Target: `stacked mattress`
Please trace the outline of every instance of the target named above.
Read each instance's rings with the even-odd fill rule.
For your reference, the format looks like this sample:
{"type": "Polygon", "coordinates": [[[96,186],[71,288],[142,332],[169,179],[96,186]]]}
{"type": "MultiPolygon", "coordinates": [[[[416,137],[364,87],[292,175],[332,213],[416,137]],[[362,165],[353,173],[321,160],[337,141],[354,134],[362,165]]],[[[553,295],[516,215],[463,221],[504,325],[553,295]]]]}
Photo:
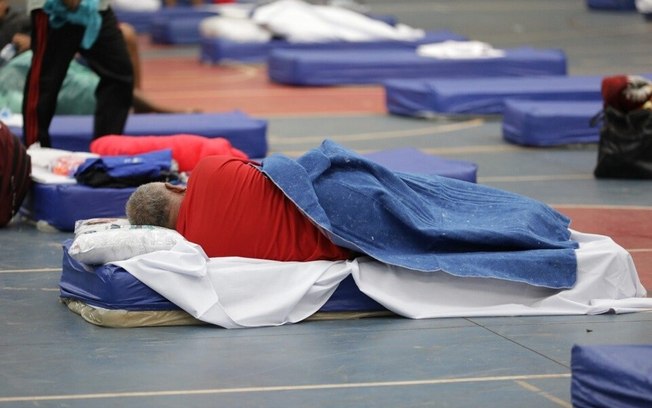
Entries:
{"type": "Polygon", "coordinates": [[[553,75],[565,75],[567,71],[567,63],[565,53],[558,49],[540,49],[523,47],[504,50],[504,56],[485,58],[435,58],[419,56],[415,49],[325,50],[287,50],[281,49],[272,51],[268,60],[268,75],[271,80],[278,83],[293,85],[316,86],[356,84],[380,84],[384,81],[396,78],[408,79],[419,78],[458,78],[553,75]]]}
{"type": "MultiPolygon", "coordinates": [[[[235,147],[241,150],[250,157],[264,157],[267,153],[268,146],[266,137],[267,129],[267,121],[253,118],[240,111],[222,113],[206,113],[188,114],[184,113],[166,114],[134,114],[129,116],[125,128],[124,135],[135,136],[193,134],[210,138],[219,137],[225,138],[235,147]]],[[[93,128],[93,116],[87,115],[61,115],[54,118],[50,128],[51,143],[53,148],[72,151],[89,151],[89,146],[92,140],[93,128]]],[[[14,125],[11,129],[17,136],[22,136],[22,127],[14,125]]]]}

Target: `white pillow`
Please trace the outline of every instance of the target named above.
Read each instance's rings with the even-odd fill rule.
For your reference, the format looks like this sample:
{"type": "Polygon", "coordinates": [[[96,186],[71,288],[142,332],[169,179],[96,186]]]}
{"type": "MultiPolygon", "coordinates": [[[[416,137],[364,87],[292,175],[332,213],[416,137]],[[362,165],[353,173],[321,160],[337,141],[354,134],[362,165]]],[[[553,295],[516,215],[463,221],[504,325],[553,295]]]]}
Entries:
{"type": "Polygon", "coordinates": [[[184,239],[177,231],[167,228],[145,225],[114,225],[114,228],[88,231],[77,234],[68,251],[69,255],[79,262],[87,264],[101,264],[125,260],[135,256],[161,250],[168,250],[184,239]]]}
{"type": "Polygon", "coordinates": [[[83,233],[87,233],[119,228],[125,225],[130,225],[129,221],[125,218],[94,218],[90,219],[78,220],[75,223],[74,231],[75,237],[83,233]]]}

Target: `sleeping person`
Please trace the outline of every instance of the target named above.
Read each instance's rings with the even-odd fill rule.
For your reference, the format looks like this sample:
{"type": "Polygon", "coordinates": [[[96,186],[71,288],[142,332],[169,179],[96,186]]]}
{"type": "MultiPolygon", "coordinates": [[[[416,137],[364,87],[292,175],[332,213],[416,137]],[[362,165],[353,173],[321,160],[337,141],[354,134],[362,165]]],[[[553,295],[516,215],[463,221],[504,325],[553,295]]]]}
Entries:
{"type": "Polygon", "coordinates": [[[201,246],[209,257],[237,256],[285,261],[334,260],[366,255],[387,264],[425,272],[442,271],[462,277],[490,277],[554,288],[569,288],[575,283],[577,244],[570,238],[569,219],[543,203],[513,193],[450,178],[393,172],[330,141],[326,142],[295,160],[279,154],[264,159],[260,164],[238,158],[214,156],[202,159],[190,176],[187,188],[160,183],[147,184],[138,188],[127,201],[126,212],[131,224],[150,224],[176,229],[188,240],[201,246]]]}
{"type": "Polygon", "coordinates": [[[302,215],[299,209],[251,162],[242,158],[226,156],[210,156],[200,160],[192,172],[187,187],[158,182],[145,184],[137,189],[128,200],[126,209],[130,224],[153,225],[176,229],[188,240],[199,244],[210,257],[237,256],[284,261],[337,260],[351,258],[351,252],[332,243],[309,219],[302,215]]]}

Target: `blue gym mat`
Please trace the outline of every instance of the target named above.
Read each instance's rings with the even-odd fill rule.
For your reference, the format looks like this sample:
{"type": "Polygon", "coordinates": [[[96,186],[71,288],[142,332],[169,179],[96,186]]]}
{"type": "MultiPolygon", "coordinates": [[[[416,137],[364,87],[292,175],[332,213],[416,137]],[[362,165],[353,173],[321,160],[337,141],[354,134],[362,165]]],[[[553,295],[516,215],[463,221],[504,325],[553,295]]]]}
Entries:
{"type": "MultiPolygon", "coordinates": [[[[180,134],[194,134],[210,138],[221,137],[226,139],[234,146],[253,158],[266,157],[268,148],[267,141],[267,121],[253,118],[242,112],[235,111],[226,113],[166,114],[133,114],[128,117],[124,134],[131,136],[160,136],[180,134]]],[[[74,151],[89,151],[89,147],[92,140],[93,120],[92,115],[59,115],[54,118],[50,128],[51,143],[53,148],[74,151]]],[[[17,136],[22,136],[23,127],[10,127],[17,136]]]]}
{"type": "Polygon", "coordinates": [[[268,60],[268,75],[271,80],[280,84],[315,86],[358,84],[380,84],[389,79],[495,77],[549,75],[565,75],[567,71],[567,63],[565,53],[558,49],[537,49],[528,47],[505,49],[505,56],[494,58],[458,59],[440,59],[419,56],[414,49],[332,50],[273,50],[268,60]]]}
{"type": "Polygon", "coordinates": [[[543,101],[511,100],[507,99],[505,103],[502,126],[503,139],[516,144],[530,146],[549,146],[578,143],[598,143],[600,128],[590,124],[591,119],[602,110],[602,101],[543,101]]]}
{"type": "Polygon", "coordinates": [[[636,9],[635,0],[586,0],[586,4],[589,9],[603,10],[624,11],[635,11],[636,9]]]}
{"type": "MultiPolygon", "coordinates": [[[[63,245],[62,273],[59,284],[60,290],[60,297],[79,300],[91,306],[112,310],[147,311],[180,310],[177,306],[141,282],[121,267],[109,264],[93,266],[90,272],[86,266],[73,259],[67,252],[73,240],[66,240],[63,245]]],[[[363,311],[377,311],[386,309],[360,291],[353,280],[352,275],[342,281],[331,297],[319,311],[324,312],[363,311]]]]}
{"type": "Polygon", "coordinates": [[[575,345],[571,352],[571,369],[572,373],[571,388],[572,403],[574,408],[645,408],[652,407],[652,345],[575,345]]]}
{"type": "Polygon", "coordinates": [[[424,37],[416,41],[390,41],[346,42],[342,41],[311,43],[293,43],[280,39],[274,39],[268,42],[239,42],[223,38],[205,37],[200,40],[200,58],[202,62],[217,64],[224,61],[252,62],[265,62],[273,50],[281,49],[298,50],[328,50],[351,49],[355,50],[378,49],[415,49],[418,45],[448,41],[446,40],[465,41],[466,37],[448,30],[428,31],[424,37]]]}
{"type": "MultiPolygon", "coordinates": [[[[176,20],[195,19],[195,20],[211,16],[217,15],[217,12],[202,7],[180,6],[174,7],[163,7],[155,11],[134,11],[124,10],[117,8],[113,9],[118,21],[127,23],[133,26],[138,33],[150,33],[155,22],[159,22],[176,20]]],[[[183,35],[188,35],[187,32],[183,35]]]]}
{"type": "Polygon", "coordinates": [[[541,76],[537,77],[500,77],[457,79],[403,79],[389,80],[384,83],[387,110],[392,114],[421,117],[437,114],[502,114],[505,108],[505,99],[514,99],[560,101],[571,100],[598,101],[602,100],[601,89],[602,76],[541,76]]]}
{"type": "Polygon", "coordinates": [[[197,44],[201,43],[201,36],[199,26],[202,20],[216,14],[209,12],[193,15],[183,16],[172,16],[160,15],[154,16],[151,20],[149,28],[150,38],[152,43],[157,44],[182,45],[197,44]]]}

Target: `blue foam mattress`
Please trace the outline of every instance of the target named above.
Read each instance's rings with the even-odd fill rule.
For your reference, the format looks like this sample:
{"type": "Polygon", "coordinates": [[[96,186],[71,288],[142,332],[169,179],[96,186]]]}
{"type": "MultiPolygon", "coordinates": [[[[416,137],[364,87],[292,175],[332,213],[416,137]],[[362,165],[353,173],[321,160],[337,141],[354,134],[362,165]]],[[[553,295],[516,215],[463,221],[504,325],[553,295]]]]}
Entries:
{"type": "Polygon", "coordinates": [[[516,144],[530,146],[549,146],[579,143],[597,143],[599,139],[599,126],[591,126],[591,119],[602,110],[602,101],[544,101],[506,100],[502,124],[502,133],[505,140],[516,144]]]}
{"type": "Polygon", "coordinates": [[[416,148],[399,148],[380,151],[363,155],[367,158],[395,171],[428,175],[436,175],[453,178],[470,182],[477,183],[477,172],[478,166],[474,163],[462,160],[450,159],[427,154],[416,148]]]}
{"type": "MultiPolygon", "coordinates": [[[[67,252],[73,240],[66,240],[63,245],[62,273],[59,284],[61,297],[79,300],[89,305],[107,309],[137,311],[180,310],[177,306],[138,280],[122,268],[111,264],[95,266],[90,273],[85,266],[71,257],[67,252]]],[[[331,297],[319,311],[324,312],[363,311],[377,311],[386,309],[360,291],[350,275],[342,281],[331,297]]]]}
{"type": "Polygon", "coordinates": [[[567,71],[567,63],[565,53],[558,49],[537,49],[524,47],[505,50],[505,56],[494,58],[460,59],[441,59],[418,56],[414,49],[370,50],[273,50],[268,60],[268,75],[271,80],[281,84],[316,86],[356,84],[380,84],[389,79],[494,77],[548,75],[565,75],[567,71]]]}
{"type": "Polygon", "coordinates": [[[96,218],[110,218],[125,217],[125,205],[129,197],[136,188],[93,188],[88,186],[75,184],[46,184],[35,182],[21,207],[21,214],[35,221],[42,221],[61,231],[73,231],[77,220],[96,218]]]}
{"type": "MultiPolygon", "coordinates": [[[[21,209],[22,214],[35,221],[45,221],[51,226],[62,231],[72,231],[77,220],[93,218],[116,217],[125,217],[124,211],[125,205],[134,188],[96,188],[75,184],[53,184],[33,183],[32,189],[21,209]]],[[[477,175],[477,164],[468,161],[449,159],[428,155],[417,149],[409,148],[402,148],[371,153],[365,156],[395,171],[418,173],[428,175],[439,175],[476,183],[477,175]]]]}
{"type": "MultiPolygon", "coordinates": [[[[222,137],[230,141],[232,145],[254,158],[266,156],[268,147],[266,138],[267,128],[267,121],[253,118],[242,112],[236,111],[224,113],[172,114],[136,114],[130,115],[127,121],[124,134],[134,136],[189,134],[199,135],[210,138],[217,137],[222,137]]],[[[89,151],[89,147],[92,140],[93,117],[89,115],[61,115],[55,117],[50,128],[52,147],[65,150],[76,151],[89,151]]],[[[12,132],[22,137],[22,127],[11,127],[12,132]]]]}
{"type": "Polygon", "coordinates": [[[239,42],[222,38],[212,38],[205,37],[200,40],[200,58],[203,63],[219,63],[225,61],[252,62],[265,62],[272,51],[280,49],[299,50],[338,50],[351,49],[356,50],[379,49],[415,49],[418,45],[441,42],[449,40],[463,41],[468,39],[460,34],[445,30],[426,32],[425,38],[415,41],[389,41],[349,42],[340,41],[334,42],[306,43],[292,43],[285,40],[275,39],[268,42],[239,42]]]}
{"type": "Polygon", "coordinates": [[[652,406],[652,345],[575,345],[571,352],[571,396],[573,407],[578,408],[643,408],[652,406]]]}
{"type": "Polygon", "coordinates": [[[587,0],[586,3],[587,7],[591,9],[601,10],[628,11],[632,11],[636,10],[635,0],[587,0]]]}
{"type": "Polygon", "coordinates": [[[153,16],[150,22],[149,31],[152,43],[157,44],[185,45],[192,44],[199,44],[201,41],[201,36],[199,28],[201,21],[206,18],[218,14],[214,12],[197,10],[195,14],[179,16],[159,15],[153,16]]]}
{"type": "Polygon", "coordinates": [[[505,99],[545,100],[554,101],[572,100],[597,101],[602,100],[601,89],[602,76],[540,76],[538,77],[510,77],[455,79],[398,79],[384,82],[386,105],[389,112],[394,114],[420,117],[435,114],[502,114],[505,108],[505,99]]]}
{"type": "Polygon", "coordinates": [[[133,26],[138,33],[150,33],[153,23],[160,20],[172,20],[177,19],[182,20],[187,18],[204,17],[218,14],[215,12],[202,7],[178,6],[176,7],[163,7],[155,11],[136,11],[124,10],[117,8],[113,9],[118,21],[127,23],[133,26]]]}

